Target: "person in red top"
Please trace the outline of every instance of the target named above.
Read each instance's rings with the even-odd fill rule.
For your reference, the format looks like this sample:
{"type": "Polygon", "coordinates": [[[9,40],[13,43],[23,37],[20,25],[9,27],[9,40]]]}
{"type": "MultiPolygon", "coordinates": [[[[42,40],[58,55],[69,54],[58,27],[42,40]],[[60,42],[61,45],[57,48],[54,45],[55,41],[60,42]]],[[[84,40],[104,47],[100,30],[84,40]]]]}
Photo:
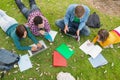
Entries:
{"type": "Polygon", "coordinates": [[[20,1],[22,0],[15,0],[16,3],[18,7],[22,13],[26,18],[28,21],[28,23],[26,25],[30,27],[30,29],[35,36],[45,35],[44,34],[46,33],[44,32],[49,32],[50,30],[50,26],[48,21],[42,14],[40,10],[37,6],[34,0],[29,0],[30,6],[30,10],[25,7],[25,5],[20,1]]]}

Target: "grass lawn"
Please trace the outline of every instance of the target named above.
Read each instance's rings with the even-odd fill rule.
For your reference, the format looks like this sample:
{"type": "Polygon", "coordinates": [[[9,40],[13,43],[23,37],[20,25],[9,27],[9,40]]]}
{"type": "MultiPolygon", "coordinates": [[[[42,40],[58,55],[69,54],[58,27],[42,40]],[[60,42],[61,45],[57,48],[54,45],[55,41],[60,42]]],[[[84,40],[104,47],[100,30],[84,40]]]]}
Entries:
{"type": "MultiPolygon", "coordinates": [[[[117,48],[118,45],[114,45],[114,48],[103,49],[102,54],[108,61],[108,64],[104,66],[96,68],[93,68],[88,59],[90,56],[84,54],[79,48],[79,47],[82,43],[88,39],[92,40],[96,35],[98,30],[101,29],[92,29],[91,27],[91,35],[87,37],[83,36],[81,36],[81,40],[78,42],[74,39],[68,36],[62,35],[59,31],[53,44],[51,46],[50,44],[47,40],[43,39],[49,48],[45,51],[30,58],[33,65],[33,68],[32,68],[21,73],[19,70],[19,68],[12,69],[6,76],[5,74],[4,80],[56,80],[56,76],[60,71],[69,72],[77,79],[75,80],[119,80],[120,78],[120,54],[120,48],[117,48]],[[73,50],[74,48],[75,53],[71,58],[67,60],[68,64],[68,66],[66,67],[53,67],[52,64],[52,52],[54,51],[56,47],[60,45],[61,43],[65,43],[68,45],[72,46],[73,50]],[[37,70],[35,69],[40,68],[37,70]]],[[[104,25],[100,28],[104,28],[110,30],[120,25],[120,17],[109,16],[109,15],[104,14],[97,10],[92,7],[89,3],[86,2],[84,2],[88,0],[36,0],[37,5],[39,6],[41,10],[44,15],[48,19],[51,26],[51,29],[58,31],[60,30],[55,26],[54,22],[58,19],[63,17],[67,8],[69,4],[75,3],[79,3],[86,4],[90,7],[91,11],[91,13],[95,11],[99,14],[101,21],[101,23],[104,25]]],[[[5,10],[8,15],[15,18],[20,24],[23,24],[27,22],[27,21],[23,15],[21,14],[14,1],[15,0],[0,0],[0,9],[5,10]]],[[[13,43],[11,38],[7,37],[7,36],[0,28],[0,47],[3,47],[7,49],[7,50],[14,51],[18,54],[24,55],[25,54],[29,52],[25,51],[21,51],[17,50],[13,43]]],[[[20,42],[24,45],[28,45],[32,44],[32,41],[28,39],[25,39],[27,40],[20,42]]],[[[29,7],[28,2],[28,0],[22,0],[27,6],[28,7],[29,7]]],[[[42,39],[43,38],[37,37],[38,40],[42,39]]]]}

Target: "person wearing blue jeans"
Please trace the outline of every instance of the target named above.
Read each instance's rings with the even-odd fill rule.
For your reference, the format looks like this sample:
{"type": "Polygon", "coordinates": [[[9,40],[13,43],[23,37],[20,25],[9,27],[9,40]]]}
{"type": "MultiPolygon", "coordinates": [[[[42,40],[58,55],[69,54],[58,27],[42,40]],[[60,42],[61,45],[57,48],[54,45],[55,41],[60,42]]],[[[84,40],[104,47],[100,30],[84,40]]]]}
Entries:
{"type": "Polygon", "coordinates": [[[77,41],[81,40],[80,39],[80,34],[86,35],[86,36],[90,35],[90,28],[89,30],[88,26],[86,26],[86,23],[90,13],[90,10],[87,6],[78,4],[71,4],[68,8],[65,15],[63,19],[60,19],[55,22],[56,25],[66,34],[74,35],[77,41]]]}
{"type": "Polygon", "coordinates": [[[35,2],[35,0],[29,0],[30,5],[30,9],[27,9],[23,3],[22,4],[21,0],[15,0],[16,4],[22,13],[27,19],[28,21],[26,25],[27,26],[29,27],[32,32],[35,36],[44,36],[46,32],[47,33],[50,32],[50,25],[46,17],[45,19],[45,15],[44,17],[42,13],[40,10],[37,6],[35,2]]]}
{"type": "Polygon", "coordinates": [[[22,0],[15,0],[16,3],[18,7],[22,13],[26,18],[27,20],[29,15],[29,14],[34,11],[36,10],[40,10],[37,6],[34,0],[29,0],[30,5],[30,9],[26,8],[26,6],[20,1],[22,0]]]}

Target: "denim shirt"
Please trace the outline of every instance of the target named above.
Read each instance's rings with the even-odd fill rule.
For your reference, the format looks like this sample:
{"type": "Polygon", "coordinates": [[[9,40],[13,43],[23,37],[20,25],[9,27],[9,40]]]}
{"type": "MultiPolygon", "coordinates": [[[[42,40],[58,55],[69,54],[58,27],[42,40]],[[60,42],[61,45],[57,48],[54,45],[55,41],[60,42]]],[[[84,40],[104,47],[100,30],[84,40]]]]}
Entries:
{"type": "MultiPolygon", "coordinates": [[[[68,22],[73,22],[75,15],[75,9],[77,5],[80,5],[78,4],[71,4],[68,8],[65,15],[64,20],[65,25],[68,25],[70,23],[68,22]]],[[[85,12],[82,18],[80,18],[80,23],[78,27],[79,30],[82,30],[83,27],[86,26],[86,23],[90,13],[90,10],[87,6],[83,5],[82,4],[83,8],[84,6],[85,12]]]]}

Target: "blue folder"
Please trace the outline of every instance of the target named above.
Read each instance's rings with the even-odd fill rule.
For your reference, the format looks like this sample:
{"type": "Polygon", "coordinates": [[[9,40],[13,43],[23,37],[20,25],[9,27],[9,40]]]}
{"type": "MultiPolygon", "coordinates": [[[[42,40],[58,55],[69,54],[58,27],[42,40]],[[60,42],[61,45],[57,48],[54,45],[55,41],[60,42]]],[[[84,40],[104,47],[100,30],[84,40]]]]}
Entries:
{"type": "Polygon", "coordinates": [[[96,58],[91,58],[93,57],[88,58],[88,59],[94,68],[107,64],[109,62],[101,55],[103,54],[99,54],[96,58]]]}

